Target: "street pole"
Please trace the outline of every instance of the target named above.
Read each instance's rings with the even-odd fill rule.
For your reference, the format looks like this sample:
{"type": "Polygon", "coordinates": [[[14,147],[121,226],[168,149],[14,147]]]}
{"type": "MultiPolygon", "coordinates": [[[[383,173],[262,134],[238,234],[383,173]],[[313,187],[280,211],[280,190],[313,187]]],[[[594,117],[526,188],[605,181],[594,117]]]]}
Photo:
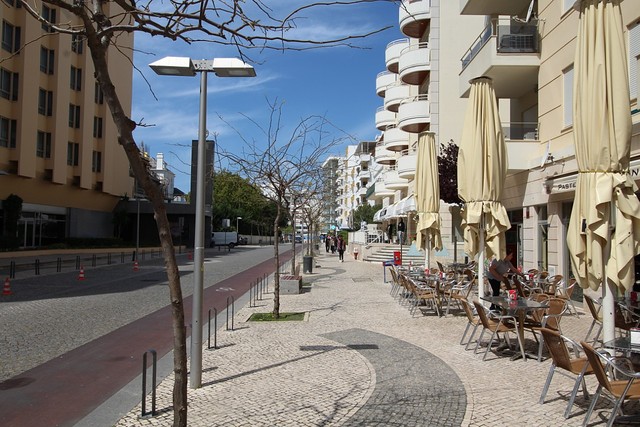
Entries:
{"type": "Polygon", "coordinates": [[[204,232],[205,202],[204,198],[206,125],[207,93],[207,72],[202,70],[201,75],[200,93],[199,126],[197,152],[196,203],[195,222],[194,255],[194,286],[192,314],[191,353],[190,376],[190,388],[196,389],[201,387],[202,377],[202,335],[203,287],[204,259],[204,232]]]}

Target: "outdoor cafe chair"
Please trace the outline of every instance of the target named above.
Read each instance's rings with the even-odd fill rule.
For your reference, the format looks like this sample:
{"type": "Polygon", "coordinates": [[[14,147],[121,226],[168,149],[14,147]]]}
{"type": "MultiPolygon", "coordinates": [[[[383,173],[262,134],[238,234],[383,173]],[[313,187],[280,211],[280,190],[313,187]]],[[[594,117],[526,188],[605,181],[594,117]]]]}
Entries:
{"type": "Polygon", "coordinates": [[[538,344],[538,361],[542,361],[542,352],[544,344],[544,337],[542,334],[538,340],[537,333],[544,328],[562,333],[560,326],[560,322],[567,309],[567,305],[565,301],[559,298],[548,298],[546,301],[548,307],[542,310],[540,320],[530,319],[525,322],[525,328],[531,331],[538,344]]]}
{"type": "Polygon", "coordinates": [[[568,284],[564,279],[557,288],[556,293],[556,297],[567,301],[568,307],[569,312],[579,318],[579,314],[571,297],[576,287],[577,283],[576,278],[571,278],[568,284]]]}
{"type": "Polygon", "coordinates": [[[408,278],[407,281],[411,289],[413,302],[410,312],[413,317],[416,310],[423,301],[427,307],[432,308],[440,318],[440,302],[437,288],[431,286],[426,282],[418,281],[408,278]]]}
{"type": "Polygon", "coordinates": [[[575,378],[574,384],[564,415],[565,419],[570,417],[572,407],[578,392],[581,384],[585,400],[589,397],[584,376],[593,374],[593,371],[589,364],[586,356],[580,356],[581,347],[574,341],[562,335],[558,332],[545,328],[541,328],[540,332],[544,338],[544,342],[552,358],[552,363],[538,403],[543,404],[554,374],[556,372],[569,378],[575,378]],[[567,344],[571,345],[573,349],[574,357],[571,356],[567,344]]]}
{"type": "Polygon", "coordinates": [[[558,287],[560,286],[563,279],[563,275],[555,275],[551,276],[548,276],[545,281],[543,285],[544,287],[543,291],[547,294],[551,296],[555,296],[557,292],[558,287]]]}
{"type": "Polygon", "coordinates": [[[592,317],[592,322],[584,340],[586,342],[597,342],[603,328],[602,317],[599,311],[600,309],[599,303],[596,308],[596,302],[588,294],[583,295],[584,301],[588,308],[589,312],[592,317]],[[597,331],[593,339],[594,340],[589,341],[589,338],[593,330],[597,325],[597,331]]]}
{"type": "Polygon", "coordinates": [[[491,336],[482,360],[485,360],[488,352],[492,345],[494,338],[499,338],[499,334],[502,333],[505,340],[511,348],[508,333],[510,332],[515,334],[523,357],[526,361],[526,357],[523,344],[517,329],[517,320],[514,316],[506,315],[498,315],[496,314],[494,318],[490,318],[489,315],[483,306],[477,301],[473,302],[481,322],[482,330],[478,338],[474,352],[475,355],[486,330],[491,332],[491,336]]]}
{"type": "Polygon", "coordinates": [[[452,304],[457,304],[460,308],[462,301],[467,301],[470,294],[472,290],[475,280],[473,279],[469,280],[464,278],[455,283],[445,291],[447,302],[447,306],[446,310],[445,315],[448,315],[452,304]]]}
{"type": "Polygon", "coordinates": [[[400,287],[398,273],[393,265],[389,270],[392,280],[392,284],[390,292],[391,296],[395,296],[397,292],[398,292],[400,287]]]}
{"type": "Polygon", "coordinates": [[[466,298],[459,301],[467,317],[468,322],[466,326],[461,339],[460,344],[465,346],[465,350],[468,350],[469,346],[473,341],[473,338],[478,328],[481,324],[480,318],[474,314],[473,308],[466,298]],[[465,345],[465,338],[470,328],[473,328],[470,335],[468,340],[465,345]]]}
{"type": "Polygon", "coordinates": [[[618,302],[615,302],[614,307],[615,307],[614,314],[614,322],[615,326],[619,331],[621,335],[628,335],[629,331],[633,328],[637,328],[640,321],[640,317],[635,313],[624,306],[618,302]]]}
{"type": "Polygon", "coordinates": [[[587,425],[594,409],[600,397],[602,396],[609,400],[614,404],[613,409],[607,423],[608,427],[614,425],[615,417],[618,412],[622,413],[622,407],[625,402],[629,400],[640,400],[640,373],[633,371],[631,363],[628,359],[620,357],[612,357],[607,354],[602,354],[598,352],[589,344],[583,341],[581,344],[599,384],[584,419],[583,426],[587,425]],[[624,378],[622,379],[610,379],[607,374],[606,369],[613,373],[612,378],[624,378]]]}

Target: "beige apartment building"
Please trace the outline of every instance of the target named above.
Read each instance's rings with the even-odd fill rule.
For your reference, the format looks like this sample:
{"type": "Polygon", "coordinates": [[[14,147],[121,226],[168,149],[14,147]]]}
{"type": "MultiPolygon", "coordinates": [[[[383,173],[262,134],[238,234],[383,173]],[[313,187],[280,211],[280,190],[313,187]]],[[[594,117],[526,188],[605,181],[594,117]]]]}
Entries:
{"type": "MultiPolygon", "coordinates": [[[[66,34],[52,34],[47,26],[33,19],[15,0],[1,2],[2,40],[0,50],[0,201],[14,193],[23,199],[23,210],[19,225],[20,245],[24,247],[38,246],[67,237],[111,237],[113,233],[112,210],[123,195],[132,193],[133,182],[129,175],[128,161],[117,141],[116,129],[100,90],[95,83],[93,65],[85,40],[66,34]]],[[[125,49],[109,51],[108,60],[112,78],[124,107],[130,111],[132,92],[132,63],[121,52],[129,52],[133,45],[133,36],[120,35],[117,42],[125,49]]],[[[39,2],[43,16],[54,22],[73,22],[76,18],[61,9],[39,2]]]]}
{"type": "MultiPolygon", "coordinates": [[[[579,12],[573,8],[574,0],[514,0],[507,2],[496,0],[467,0],[461,2],[461,14],[466,15],[482,15],[491,19],[490,23],[469,50],[469,56],[463,60],[460,76],[460,96],[467,96],[470,87],[469,80],[474,77],[485,75],[492,77],[500,105],[500,114],[506,130],[517,130],[520,122],[523,139],[515,139],[506,131],[509,158],[509,172],[503,200],[512,220],[512,227],[508,235],[508,245],[517,252],[518,264],[526,268],[539,268],[567,276],[570,272],[566,235],[574,197],[577,172],[572,128],[573,70],[579,12]]],[[[640,116],[637,105],[639,81],[640,37],[640,2],[626,0],[621,3],[628,45],[630,98],[629,108],[632,113],[633,127],[631,162],[631,174],[638,179],[640,170],[640,116]]]]}

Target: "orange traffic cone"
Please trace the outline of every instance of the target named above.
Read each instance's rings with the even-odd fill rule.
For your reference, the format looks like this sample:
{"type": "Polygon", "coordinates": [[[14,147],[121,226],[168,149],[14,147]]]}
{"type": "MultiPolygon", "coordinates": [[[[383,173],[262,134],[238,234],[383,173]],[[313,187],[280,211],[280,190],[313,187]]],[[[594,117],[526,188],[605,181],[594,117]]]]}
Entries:
{"type": "Polygon", "coordinates": [[[84,269],[82,265],[80,268],[80,271],[77,280],[82,281],[80,280],[85,280],[85,278],[84,269]]]}
{"type": "Polygon", "coordinates": [[[135,260],[134,263],[133,267],[133,271],[135,272],[139,271],[139,265],[137,260],[135,260]]]}
{"type": "Polygon", "coordinates": [[[6,278],[4,285],[3,292],[2,290],[2,295],[12,295],[12,292],[10,286],[10,282],[9,278],[6,278]]]}

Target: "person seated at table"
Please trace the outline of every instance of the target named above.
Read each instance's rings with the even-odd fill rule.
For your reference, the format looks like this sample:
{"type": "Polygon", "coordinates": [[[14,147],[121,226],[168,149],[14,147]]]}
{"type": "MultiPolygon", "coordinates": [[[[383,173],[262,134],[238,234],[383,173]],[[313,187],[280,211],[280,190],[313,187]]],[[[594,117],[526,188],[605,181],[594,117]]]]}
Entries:
{"type": "MultiPolygon", "coordinates": [[[[501,283],[505,283],[511,289],[511,285],[506,276],[507,273],[512,272],[519,275],[522,275],[513,265],[511,261],[513,257],[513,253],[509,252],[503,260],[501,260],[494,258],[490,265],[486,275],[492,289],[492,294],[494,297],[500,295],[501,283]]],[[[492,304],[490,308],[491,310],[498,309],[498,307],[492,304]]]]}

